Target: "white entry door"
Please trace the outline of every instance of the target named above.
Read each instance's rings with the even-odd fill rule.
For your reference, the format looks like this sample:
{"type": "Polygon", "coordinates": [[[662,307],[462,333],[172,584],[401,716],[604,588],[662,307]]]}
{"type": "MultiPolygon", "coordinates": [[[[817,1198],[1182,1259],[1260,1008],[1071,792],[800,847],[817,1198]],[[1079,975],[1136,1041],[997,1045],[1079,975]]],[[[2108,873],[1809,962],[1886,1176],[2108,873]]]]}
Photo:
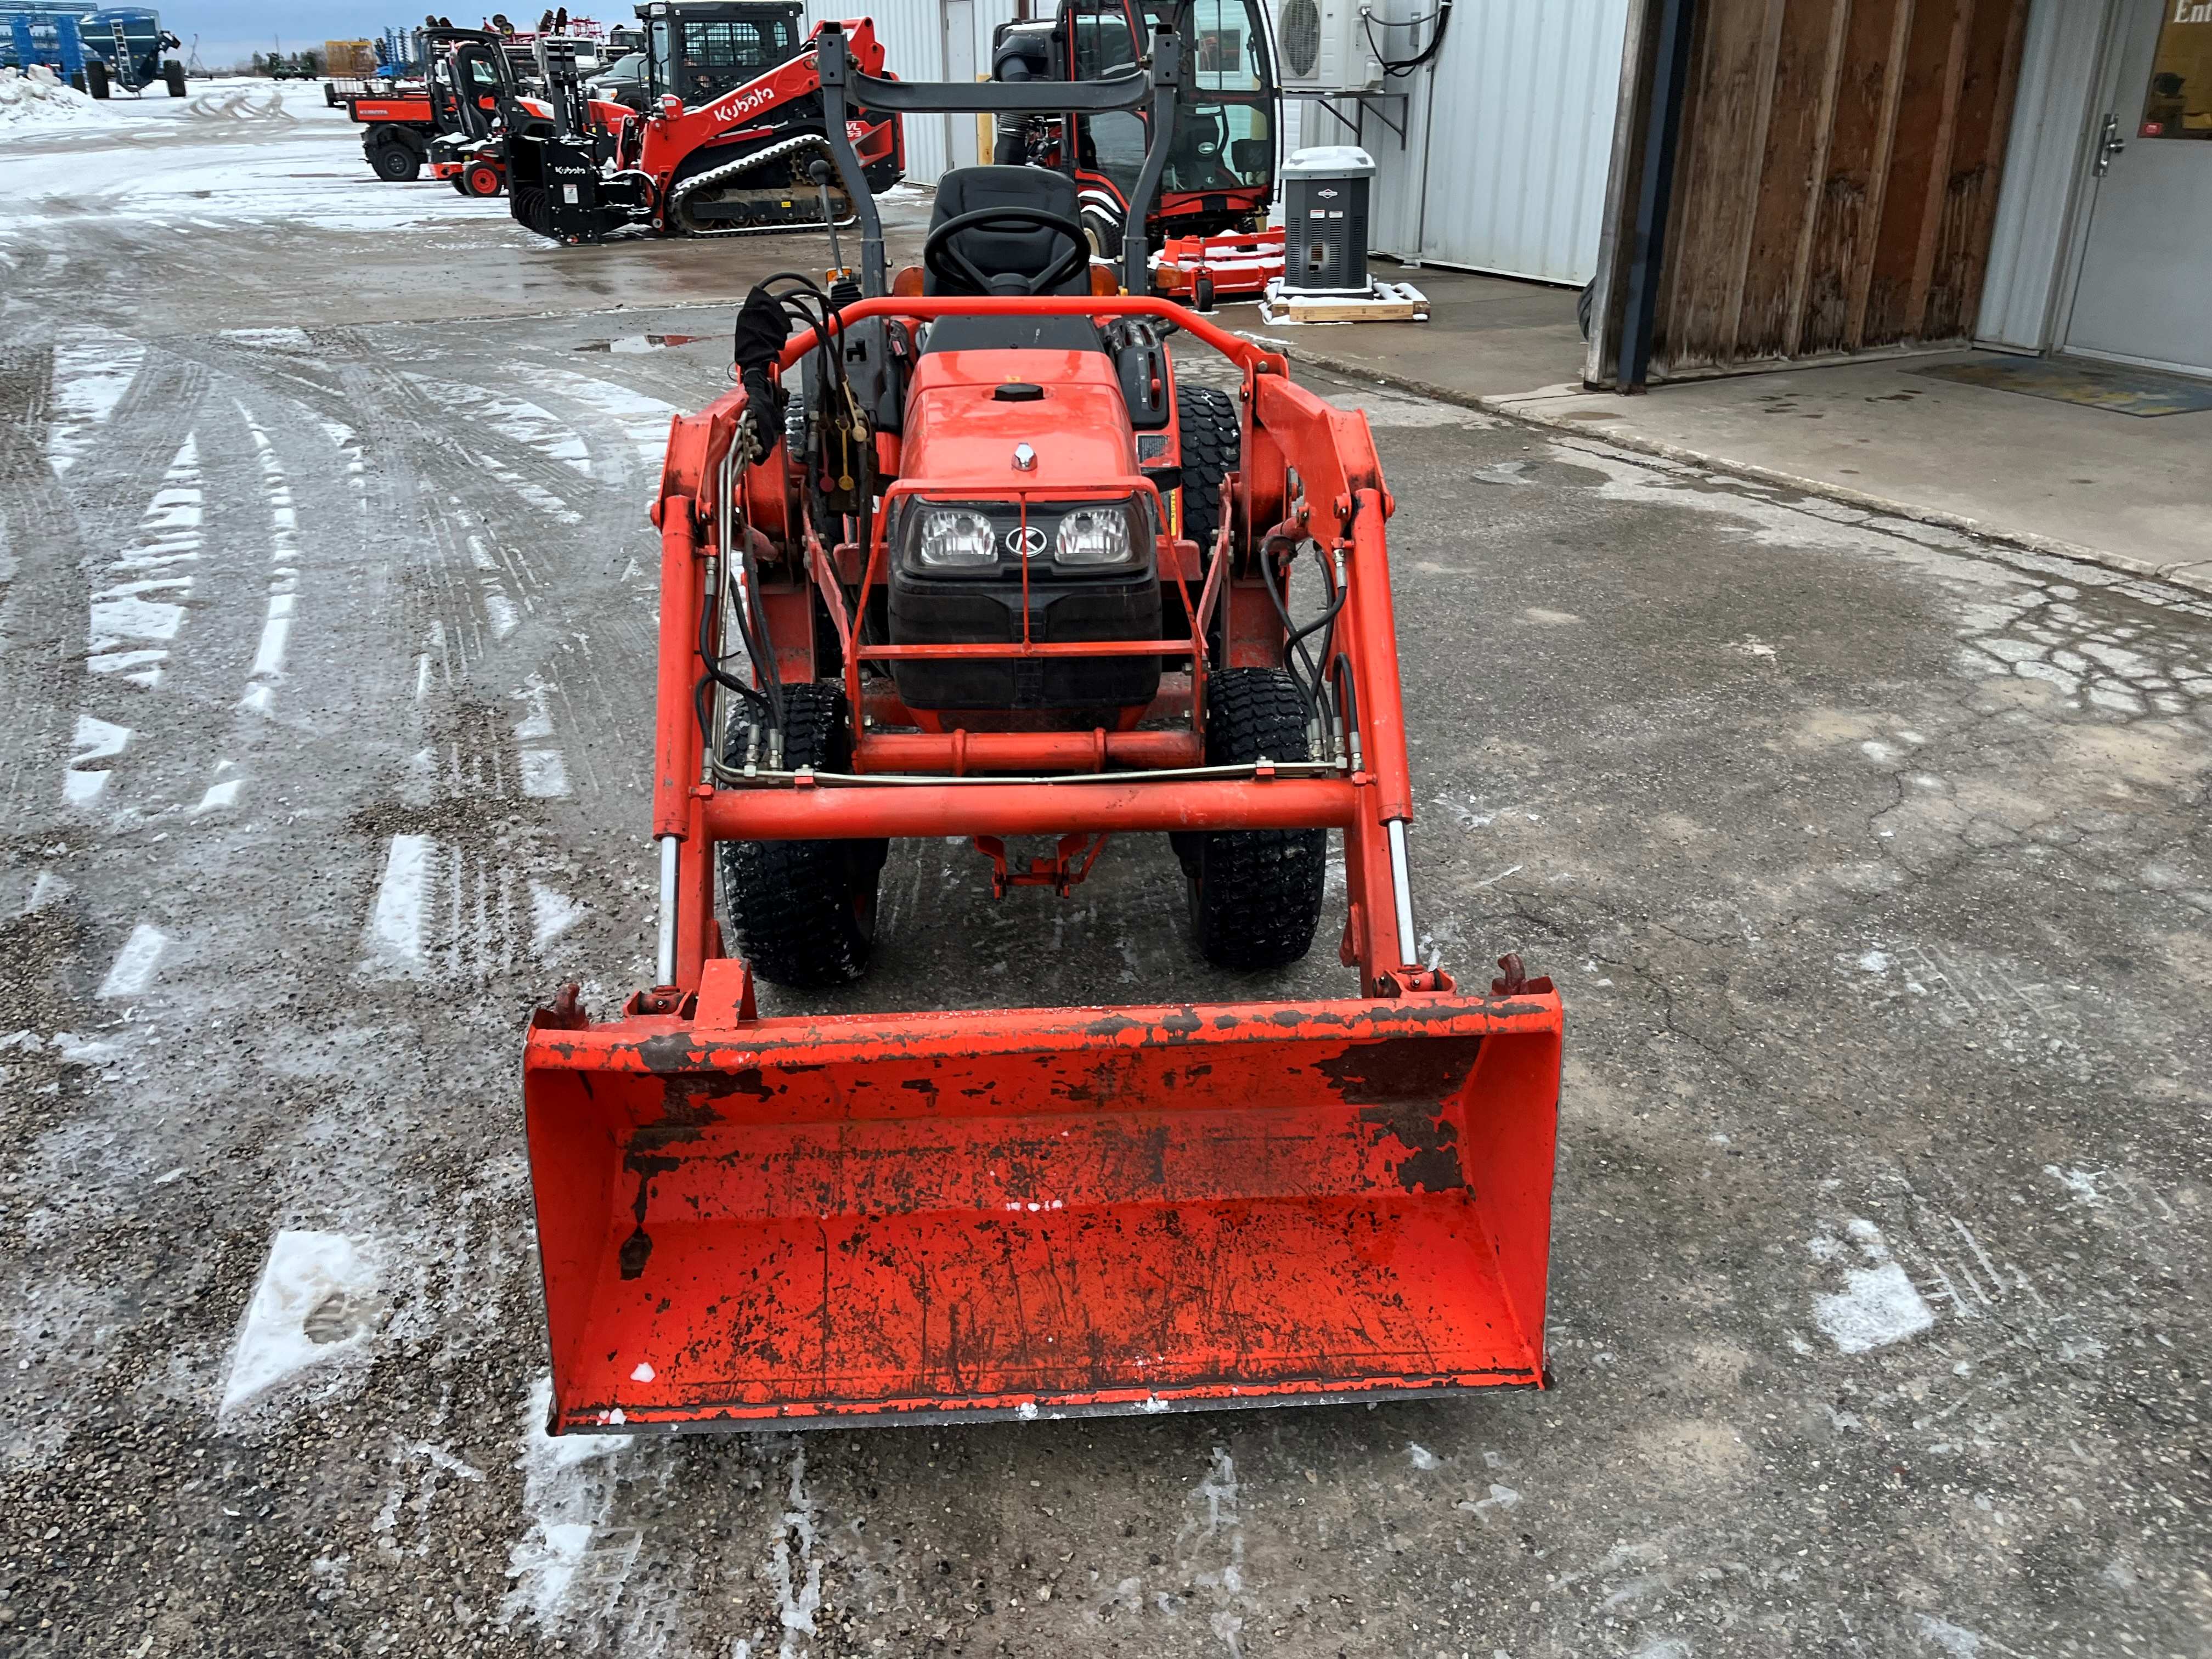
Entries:
{"type": "MultiPolygon", "coordinates": [[[[945,79],[951,82],[971,82],[978,77],[974,0],[942,0],[945,79]]],[[[987,146],[979,155],[978,121],[969,114],[948,115],[948,161],[954,168],[988,162],[991,158],[987,146]]]]}
{"type": "Polygon", "coordinates": [[[2122,29],[2105,83],[2100,135],[2089,158],[2094,178],[2087,240],[2063,346],[2067,351],[2203,374],[2212,374],[2212,307],[2204,301],[2204,283],[2212,269],[2212,0],[2125,0],[2122,29]]]}

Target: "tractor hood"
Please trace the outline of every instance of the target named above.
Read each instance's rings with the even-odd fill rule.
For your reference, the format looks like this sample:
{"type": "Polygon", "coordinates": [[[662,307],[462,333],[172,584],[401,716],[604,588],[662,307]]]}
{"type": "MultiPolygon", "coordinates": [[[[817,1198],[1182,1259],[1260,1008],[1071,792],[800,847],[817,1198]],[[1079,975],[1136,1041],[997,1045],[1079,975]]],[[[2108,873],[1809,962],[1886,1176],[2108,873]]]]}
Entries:
{"type": "Polygon", "coordinates": [[[994,349],[926,353],[921,358],[908,393],[902,477],[928,488],[989,500],[1023,487],[1117,494],[1139,476],[1135,447],[1127,408],[1109,357],[1098,351],[994,349]],[[1034,459],[1032,467],[1017,467],[1017,450],[1025,444],[1034,459]]]}

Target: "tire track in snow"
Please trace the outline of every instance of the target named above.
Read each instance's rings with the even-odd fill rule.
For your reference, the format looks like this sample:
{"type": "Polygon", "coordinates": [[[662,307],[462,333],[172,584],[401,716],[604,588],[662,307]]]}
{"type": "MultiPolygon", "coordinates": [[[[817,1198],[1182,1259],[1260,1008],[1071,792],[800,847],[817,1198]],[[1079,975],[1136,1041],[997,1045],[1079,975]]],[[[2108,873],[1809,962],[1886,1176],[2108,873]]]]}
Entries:
{"type": "Polygon", "coordinates": [[[97,443],[90,444],[62,478],[86,544],[94,547],[108,545],[128,533],[136,523],[136,504],[144,477],[159,473],[199,419],[210,378],[204,367],[167,350],[149,347],[137,376],[102,423],[97,443]]]}
{"type": "Polygon", "coordinates": [[[53,347],[55,396],[45,447],[49,464],[57,477],[64,476],[95,447],[104,426],[143,368],[147,352],[142,342],[98,326],[66,326],[57,331],[53,347]]]}
{"type": "Polygon", "coordinates": [[[47,346],[0,350],[0,697],[5,697],[14,739],[0,772],[0,796],[15,832],[36,836],[54,819],[58,808],[52,788],[52,768],[64,758],[72,737],[79,689],[72,659],[81,649],[86,607],[80,538],[76,517],[46,459],[47,422],[53,398],[53,351],[47,346]]]}
{"type": "Polygon", "coordinates": [[[684,411],[665,400],[616,381],[599,379],[573,371],[532,362],[516,362],[512,371],[517,380],[615,422],[629,447],[631,464],[624,471],[657,480],[664,463],[672,421],[684,411]]]}

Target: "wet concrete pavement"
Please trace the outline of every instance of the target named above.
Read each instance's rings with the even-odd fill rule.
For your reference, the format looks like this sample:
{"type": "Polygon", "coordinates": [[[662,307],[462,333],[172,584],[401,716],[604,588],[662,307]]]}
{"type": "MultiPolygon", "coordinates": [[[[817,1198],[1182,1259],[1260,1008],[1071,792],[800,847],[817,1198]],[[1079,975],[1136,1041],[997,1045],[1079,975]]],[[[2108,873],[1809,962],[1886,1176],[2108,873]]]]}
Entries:
{"type": "MultiPolygon", "coordinates": [[[[1391,530],[1421,817],[1413,836],[1425,934],[1465,974],[1509,948],[1557,976],[1568,1002],[1568,1058],[1550,1288],[1555,1390],[1420,1403],[1025,1425],[550,1443],[536,1266],[515,1085],[521,1022],[565,978],[605,1008],[650,972],[646,758],[656,544],[643,517],[669,415],[725,386],[722,314],[654,307],[721,296],[765,270],[820,259],[784,240],[566,253],[508,247],[495,220],[421,232],[490,239],[425,294],[392,232],[236,222],[240,248],[161,278],[97,213],[0,228],[0,1650],[25,1654],[2198,1655],[2212,1644],[2205,1132],[2212,1105],[2212,603],[2096,570],[1780,493],[1327,375],[1309,377],[1376,428],[1399,512],[1391,530]],[[593,284],[709,267],[721,294],[666,293],[611,319],[593,284]],[[558,315],[453,321],[539,306],[512,265],[550,271],[558,315]],[[272,1254],[314,1293],[289,1306],[256,1303],[272,1254]]],[[[1190,951],[1167,849],[1141,839],[1112,851],[1072,899],[991,899],[972,854],[900,843],[885,874],[879,970],[834,1007],[957,1006],[1343,992],[1328,953],[1257,979],[1207,970],[1190,951]]]]}

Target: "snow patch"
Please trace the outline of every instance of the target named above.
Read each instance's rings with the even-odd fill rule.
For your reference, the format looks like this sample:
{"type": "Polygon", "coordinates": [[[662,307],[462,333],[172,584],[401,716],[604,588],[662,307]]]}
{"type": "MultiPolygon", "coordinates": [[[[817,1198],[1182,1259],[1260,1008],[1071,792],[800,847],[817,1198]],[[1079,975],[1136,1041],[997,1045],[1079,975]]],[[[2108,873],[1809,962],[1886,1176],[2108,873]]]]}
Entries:
{"type": "Polygon", "coordinates": [[[1924,1613],[1916,1613],[1915,1618],[1916,1633],[1923,1644],[1932,1645],[1958,1659],[1976,1659],[1982,1650],[1985,1638],[1977,1632],[1940,1618],[1924,1613]]]}
{"type": "Polygon", "coordinates": [[[780,1516],[769,1563],[778,1599],[780,1621],[784,1632],[778,1659],[799,1659],[799,1638],[817,1634],[813,1619],[820,1606],[823,1563],[814,1555],[817,1535],[814,1505],[805,1486],[805,1454],[803,1442],[793,1448],[787,1507],[780,1516]],[[796,1558],[791,1546],[798,1545],[796,1558]]]}
{"type": "Polygon", "coordinates": [[[151,982],[156,966],[168,942],[168,937],[151,924],[141,923],[135,927],[114,960],[96,995],[102,1000],[128,998],[142,994],[151,982]]]}
{"type": "Polygon", "coordinates": [[[563,798],[570,793],[562,752],[557,750],[526,750],[519,752],[523,794],[532,799],[563,798]]]}
{"type": "Polygon", "coordinates": [[[0,68],[0,133],[15,134],[38,131],[61,130],[104,125],[98,102],[63,82],[45,64],[33,64],[27,73],[12,65],[0,68]]]}
{"type": "Polygon", "coordinates": [[[345,1234],[289,1230],[276,1232],[242,1325],[220,1407],[224,1414],[265,1394],[287,1379],[362,1345],[377,1323],[376,1271],[366,1251],[345,1234]]]}
{"type": "Polygon", "coordinates": [[[57,476],[66,473],[91,447],[94,430],[108,419],[131,385],[144,361],[144,348],[137,342],[107,330],[92,327],[67,327],[58,332],[53,349],[52,408],[47,440],[48,461],[57,476]]]}
{"type": "Polygon", "coordinates": [[[533,880],[530,884],[533,950],[542,954],[548,945],[574,926],[584,915],[584,907],[570,897],[533,880]]]}
{"type": "MultiPolygon", "coordinates": [[[[534,1382],[526,1403],[523,1450],[514,1466],[524,1471],[522,1511],[529,1524],[510,1549],[507,1575],[512,1584],[501,1605],[501,1627],[526,1617],[547,1634],[558,1631],[573,1613],[592,1611],[576,1605],[579,1591],[602,1576],[594,1542],[611,1506],[617,1483],[612,1461],[632,1444],[631,1436],[586,1435],[550,1436],[546,1431],[551,1407],[550,1376],[534,1382]]],[[[625,1553],[617,1549],[611,1572],[617,1589],[635,1559],[639,1540],[634,1534],[625,1553]]]]}
{"type": "Polygon", "coordinates": [[[423,962],[426,904],[436,848],[432,836],[403,834],[393,836],[369,921],[369,942],[372,953],[398,966],[416,967],[423,962]]]}
{"type": "MultiPolygon", "coordinates": [[[[1814,1321],[1843,1352],[1857,1353],[1896,1343],[1931,1327],[1935,1316],[1901,1266],[1893,1260],[1878,1229],[1871,1222],[1854,1218],[1846,1229],[1869,1265],[1846,1270],[1844,1291],[1814,1298],[1814,1321]]],[[[1832,1239],[1814,1241],[1815,1259],[1831,1260],[1840,1254],[1832,1239]]]]}

